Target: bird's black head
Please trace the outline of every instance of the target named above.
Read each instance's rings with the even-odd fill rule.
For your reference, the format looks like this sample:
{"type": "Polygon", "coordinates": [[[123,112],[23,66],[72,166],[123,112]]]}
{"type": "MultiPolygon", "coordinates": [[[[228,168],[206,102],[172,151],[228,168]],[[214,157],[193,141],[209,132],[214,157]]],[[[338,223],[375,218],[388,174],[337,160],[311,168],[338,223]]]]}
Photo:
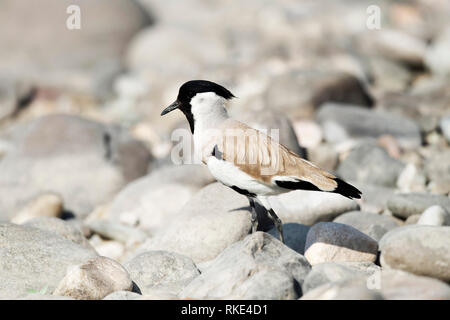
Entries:
{"type": "Polygon", "coordinates": [[[218,96],[228,100],[235,96],[228,90],[222,86],[210,81],[204,80],[192,80],[185,83],[180,87],[178,95],[176,101],[162,111],[161,116],[162,116],[176,109],[180,109],[185,115],[190,125],[192,133],[194,130],[194,118],[192,112],[192,108],[191,101],[196,95],[200,93],[213,92],[218,96]]]}

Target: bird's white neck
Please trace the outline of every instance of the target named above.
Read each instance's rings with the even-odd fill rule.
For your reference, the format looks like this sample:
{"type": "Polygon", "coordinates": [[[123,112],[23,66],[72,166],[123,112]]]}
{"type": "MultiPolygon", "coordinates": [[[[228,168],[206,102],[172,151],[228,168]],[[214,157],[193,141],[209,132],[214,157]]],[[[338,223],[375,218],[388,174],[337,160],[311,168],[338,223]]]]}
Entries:
{"type": "Polygon", "coordinates": [[[214,134],[213,131],[218,128],[222,123],[230,117],[225,107],[225,99],[212,92],[198,93],[191,101],[191,110],[194,120],[194,145],[196,150],[200,150],[203,146],[205,139],[214,134]]]}

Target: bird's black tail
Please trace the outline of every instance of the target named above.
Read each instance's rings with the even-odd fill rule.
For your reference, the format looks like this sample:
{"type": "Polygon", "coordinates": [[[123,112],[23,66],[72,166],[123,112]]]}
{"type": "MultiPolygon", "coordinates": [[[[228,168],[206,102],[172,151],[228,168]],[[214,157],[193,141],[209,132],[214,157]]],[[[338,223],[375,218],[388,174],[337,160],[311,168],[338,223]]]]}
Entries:
{"type": "Polygon", "coordinates": [[[360,199],[361,197],[362,192],[353,186],[342,180],[338,178],[333,179],[337,182],[337,186],[333,193],[338,193],[348,198],[353,199],[360,199]]]}

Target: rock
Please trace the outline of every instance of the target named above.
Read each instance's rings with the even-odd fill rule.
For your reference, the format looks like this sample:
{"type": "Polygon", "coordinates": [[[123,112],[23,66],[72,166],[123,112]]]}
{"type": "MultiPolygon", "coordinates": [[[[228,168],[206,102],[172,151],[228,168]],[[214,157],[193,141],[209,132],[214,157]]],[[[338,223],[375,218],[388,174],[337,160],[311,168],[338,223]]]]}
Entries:
{"type": "Polygon", "coordinates": [[[81,230],[66,221],[57,218],[51,217],[38,217],[30,220],[23,225],[26,226],[40,229],[46,231],[55,233],[87,249],[95,251],[89,242],[85,237],[81,230]]]}
{"type": "Polygon", "coordinates": [[[78,300],[87,300],[102,299],[113,292],[122,290],[131,291],[133,287],[132,282],[128,273],[120,264],[113,260],[105,257],[97,257],[82,264],[69,267],[65,276],[58,285],[54,292],[55,295],[68,296],[78,300]]]}
{"type": "Polygon", "coordinates": [[[197,165],[182,165],[178,166],[172,165],[156,169],[150,174],[134,181],[125,187],[114,199],[106,215],[110,220],[132,225],[137,225],[142,229],[154,233],[164,229],[171,224],[178,215],[183,206],[189,201],[196,192],[214,180],[206,167],[197,165]]]}
{"type": "Polygon", "coordinates": [[[316,122],[309,120],[298,120],[293,123],[293,127],[296,134],[300,139],[300,145],[308,149],[320,147],[323,137],[322,131],[320,126],[316,122]]]}
{"type": "Polygon", "coordinates": [[[344,214],[340,216],[333,220],[333,222],[344,224],[351,226],[356,229],[364,233],[373,239],[379,241],[385,233],[399,226],[396,220],[386,215],[381,215],[379,214],[360,211],[353,211],[344,214]]]}
{"type": "Polygon", "coordinates": [[[444,226],[450,226],[450,213],[442,207],[438,205],[436,205],[428,208],[421,214],[420,218],[417,223],[417,224],[421,225],[444,226]]]}
{"type": "Polygon", "coordinates": [[[402,192],[422,192],[426,191],[426,178],[424,174],[413,164],[409,163],[406,166],[399,175],[396,183],[398,188],[402,192]]]}
{"type": "Polygon", "coordinates": [[[291,122],[287,116],[275,110],[263,109],[264,110],[253,111],[239,112],[236,118],[253,128],[262,131],[276,140],[280,143],[286,146],[295,153],[302,156],[305,156],[305,151],[299,146],[299,142],[291,122]],[[278,130],[278,133],[272,132],[272,130],[278,130]]]}
{"type": "Polygon", "coordinates": [[[149,251],[138,255],[124,265],[134,282],[136,283],[143,295],[149,294],[154,290],[161,290],[172,293],[176,295],[184,287],[199,275],[200,273],[193,261],[187,257],[173,252],[157,251],[149,251]]]}
{"type": "Polygon", "coordinates": [[[339,156],[338,152],[334,149],[333,145],[326,143],[317,146],[313,148],[308,148],[308,159],[319,167],[325,170],[330,171],[335,171],[339,161],[339,156]]]}
{"type": "Polygon", "coordinates": [[[23,126],[14,127],[12,137],[15,148],[7,153],[0,162],[0,211],[2,215],[0,219],[5,218],[9,219],[30,199],[43,192],[55,192],[61,195],[66,210],[80,217],[86,216],[96,205],[107,202],[119,190],[128,182],[146,173],[151,157],[144,145],[137,141],[132,139],[121,128],[108,126],[76,116],[62,114],[45,116],[23,126]]]}
{"type": "Polygon", "coordinates": [[[179,253],[188,256],[196,263],[211,260],[231,244],[244,238],[251,231],[251,216],[248,201],[246,197],[219,183],[213,183],[200,190],[181,210],[175,220],[163,230],[159,231],[154,237],[148,240],[140,247],[139,252],[155,250],[161,250],[179,253]]]}
{"type": "Polygon", "coordinates": [[[450,192],[450,188],[447,188],[450,184],[450,150],[443,150],[445,151],[432,152],[430,156],[426,159],[425,164],[425,172],[429,180],[431,180],[430,186],[436,189],[436,185],[441,185],[444,187],[443,194],[447,194],[450,192]],[[446,189],[445,185],[447,185],[446,189]]]}
{"type": "Polygon", "coordinates": [[[321,263],[313,266],[311,272],[307,276],[304,283],[303,287],[302,287],[305,293],[324,284],[341,281],[353,279],[366,279],[370,276],[379,271],[379,267],[373,264],[371,268],[367,268],[364,271],[356,267],[351,266],[344,263],[335,263],[328,262],[324,263],[321,263]]]}
{"type": "Polygon", "coordinates": [[[426,226],[412,225],[394,229],[384,235],[379,244],[381,253],[380,259],[382,267],[388,267],[405,271],[420,275],[436,278],[448,282],[450,279],[450,268],[448,268],[450,261],[450,250],[448,250],[448,244],[450,240],[450,227],[426,226]]]}
{"type": "Polygon", "coordinates": [[[50,294],[31,293],[27,295],[19,298],[17,299],[20,300],[74,300],[73,298],[69,297],[52,295],[50,294]]]}
{"type": "Polygon", "coordinates": [[[345,262],[343,261],[362,262],[366,261],[373,262],[376,260],[378,247],[377,242],[365,234],[350,226],[343,224],[331,222],[321,222],[312,226],[307,236],[305,247],[305,256],[313,266],[320,263],[327,262],[345,262]]]}
{"type": "Polygon", "coordinates": [[[268,86],[265,95],[266,106],[275,110],[280,110],[297,118],[307,116],[312,116],[313,112],[317,108],[323,103],[332,101],[335,102],[348,103],[366,106],[372,106],[373,100],[358,78],[343,72],[325,72],[314,70],[295,70],[273,78],[268,86]]]}
{"type": "Polygon", "coordinates": [[[408,194],[395,194],[388,200],[387,205],[389,210],[396,216],[405,219],[412,215],[420,214],[424,211],[429,207],[435,205],[440,205],[448,211],[450,210],[450,200],[447,196],[436,195],[424,193],[410,193],[408,194]]]}
{"type": "Polygon", "coordinates": [[[399,63],[378,56],[374,56],[368,61],[371,73],[374,79],[374,83],[376,87],[388,91],[402,91],[409,87],[412,78],[412,74],[406,67],[399,63]]]}
{"type": "Polygon", "coordinates": [[[387,203],[390,198],[394,195],[396,189],[392,188],[375,185],[360,183],[358,183],[358,189],[362,191],[363,196],[361,206],[361,211],[381,213],[387,208],[387,203]]]}
{"type": "Polygon", "coordinates": [[[301,297],[301,300],[382,300],[383,298],[381,294],[376,290],[372,290],[368,289],[366,283],[359,279],[356,280],[352,279],[350,280],[346,280],[335,282],[325,284],[309,291],[301,297]]]}
{"type": "MultiPolygon", "coordinates": [[[[304,251],[307,234],[310,228],[311,227],[296,223],[287,223],[283,225],[283,229],[285,245],[302,255],[304,254],[304,251]]],[[[268,231],[269,234],[276,238],[279,238],[278,232],[275,227],[268,231]]]]}
{"type": "Polygon", "coordinates": [[[423,65],[426,50],[426,46],[424,41],[401,31],[392,29],[383,29],[375,32],[370,32],[370,36],[366,33],[362,38],[366,37],[370,37],[371,40],[366,42],[370,54],[378,54],[390,59],[415,67],[419,67],[423,65]]]}
{"type": "Polygon", "coordinates": [[[450,58],[448,57],[448,53],[450,49],[450,27],[446,28],[448,29],[442,31],[440,34],[427,49],[425,57],[425,62],[428,68],[430,68],[433,73],[439,75],[450,75],[450,58]]]}
{"type": "Polygon", "coordinates": [[[45,0],[41,3],[47,10],[36,17],[34,10],[29,7],[27,1],[21,0],[17,1],[5,0],[3,6],[8,7],[8,16],[4,9],[0,14],[0,21],[4,21],[0,37],[0,43],[8,43],[9,50],[0,53],[0,68],[3,72],[12,74],[20,78],[36,80],[39,84],[59,87],[64,86],[93,93],[97,92],[97,86],[106,81],[97,78],[112,64],[119,65],[124,50],[135,33],[150,22],[148,17],[135,2],[124,2],[119,0],[107,1],[103,0],[96,3],[86,0],[79,0],[75,2],[68,0],[59,1],[45,0]],[[68,30],[66,23],[75,12],[66,10],[72,5],[78,5],[81,9],[81,29],[68,30]],[[111,29],[111,21],[122,21],[115,29],[111,29]],[[39,26],[39,30],[31,30],[30,25],[39,26]],[[29,21],[29,25],[22,25],[20,21],[29,21]],[[98,35],[102,36],[102,42],[98,43],[98,35]],[[12,21],[8,19],[9,14],[15,17],[12,21]],[[76,53],[71,49],[77,48],[76,53]],[[61,28],[55,28],[56,24],[61,28]]]}
{"type": "Polygon", "coordinates": [[[139,299],[143,296],[139,294],[134,292],[128,291],[116,291],[112,293],[103,298],[103,300],[134,300],[139,299]]]}
{"type": "Polygon", "coordinates": [[[0,121],[7,119],[18,113],[19,109],[26,107],[31,101],[34,97],[36,91],[32,84],[26,81],[22,81],[0,74],[0,121]]]}
{"type": "Polygon", "coordinates": [[[276,196],[270,197],[269,199],[273,209],[284,223],[294,222],[306,225],[312,225],[321,221],[330,221],[341,214],[350,211],[359,209],[358,204],[354,201],[337,194],[311,191],[297,190],[276,196]]]}
{"type": "Polygon", "coordinates": [[[330,142],[337,143],[351,139],[370,138],[378,138],[383,135],[389,135],[395,138],[401,147],[407,149],[414,149],[420,146],[422,142],[419,126],[411,120],[405,117],[383,111],[375,111],[369,110],[353,105],[346,105],[334,103],[325,103],[319,110],[316,117],[317,121],[321,124],[325,140],[330,142]]]}
{"type": "Polygon", "coordinates": [[[31,201],[20,211],[11,219],[11,222],[17,224],[22,224],[34,218],[39,217],[51,217],[58,218],[62,216],[63,210],[63,205],[61,197],[59,195],[52,193],[48,193],[37,196],[34,200],[31,201]]]}
{"type": "Polygon", "coordinates": [[[121,243],[117,241],[100,241],[100,242],[94,245],[93,245],[98,254],[104,257],[106,257],[120,262],[124,256],[125,254],[125,246],[121,243]]]}
{"type": "Polygon", "coordinates": [[[300,288],[311,267],[303,256],[288,248],[275,238],[263,232],[257,232],[248,236],[243,240],[232,244],[221,253],[200,276],[196,278],[181,291],[179,296],[183,298],[242,299],[296,299],[299,295],[300,288]]]}
{"type": "Polygon", "coordinates": [[[64,277],[67,267],[74,264],[82,263],[96,256],[96,253],[81,246],[53,232],[48,232],[37,228],[12,224],[0,224],[0,277],[2,280],[0,283],[0,298],[5,299],[13,299],[24,296],[33,290],[38,292],[44,288],[50,293],[55,289],[59,281],[64,277]]]}
{"type": "Polygon", "coordinates": [[[398,270],[386,269],[381,271],[381,287],[380,285],[381,292],[384,298],[390,300],[450,300],[450,287],[445,283],[432,278],[414,275],[413,274],[398,270]]]}
{"type": "Polygon", "coordinates": [[[104,238],[109,239],[116,240],[125,244],[132,244],[141,243],[145,241],[148,237],[145,233],[140,230],[131,227],[123,224],[113,222],[106,220],[99,220],[101,219],[87,222],[87,226],[95,233],[100,235],[104,238]]]}
{"type": "Polygon", "coordinates": [[[363,144],[351,151],[345,160],[341,162],[336,172],[345,180],[377,185],[388,187],[393,187],[396,185],[397,179],[403,169],[404,165],[399,161],[390,157],[385,150],[380,147],[363,144]]]}
{"type": "Polygon", "coordinates": [[[441,118],[439,126],[447,142],[450,144],[450,116],[445,116],[441,118]]]}
{"type": "Polygon", "coordinates": [[[415,214],[410,216],[404,221],[404,225],[408,225],[417,224],[418,220],[419,222],[420,216],[419,214],[415,214]]]}

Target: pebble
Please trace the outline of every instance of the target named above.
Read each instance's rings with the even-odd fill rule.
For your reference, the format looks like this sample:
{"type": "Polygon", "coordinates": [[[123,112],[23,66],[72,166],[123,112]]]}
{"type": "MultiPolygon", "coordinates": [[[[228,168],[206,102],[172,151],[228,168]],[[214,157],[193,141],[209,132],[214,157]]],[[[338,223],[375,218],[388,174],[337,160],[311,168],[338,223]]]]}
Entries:
{"type": "Polygon", "coordinates": [[[359,211],[352,211],[339,216],[332,221],[334,222],[349,225],[360,231],[364,233],[373,239],[379,241],[384,234],[389,231],[399,226],[399,223],[395,219],[390,216],[367,212],[359,211]]]}
{"type": "Polygon", "coordinates": [[[34,218],[39,217],[53,217],[57,218],[61,217],[63,210],[63,202],[60,196],[56,194],[52,193],[38,195],[34,200],[31,201],[11,219],[11,222],[17,224],[22,224],[34,218]]]}
{"type": "Polygon", "coordinates": [[[422,225],[445,226],[450,226],[450,214],[447,210],[440,206],[439,205],[435,205],[428,208],[421,214],[417,224],[422,225]]]}
{"type": "Polygon", "coordinates": [[[376,261],[378,247],[377,242],[365,234],[348,225],[331,222],[321,222],[311,227],[308,233],[305,246],[305,256],[313,266],[320,263],[327,262],[342,262],[346,261],[361,262],[365,261],[372,262],[376,261]]]}
{"type": "Polygon", "coordinates": [[[155,290],[162,290],[176,295],[180,290],[194,279],[200,274],[199,270],[191,259],[180,254],[164,251],[148,251],[138,255],[129,261],[124,265],[134,282],[136,283],[143,295],[149,294],[155,290]]]}
{"type": "Polygon", "coordinates": [[[32,291],[39,292],[44,289],[48,293],[52,293],[62,278],[65,276],[66,268],[74,264],[82,263],[98,255],[92,250],[87,249],[73,242],[54,232],[47,231],[37,228],[12,224],[0,224],[0,279],[0,298],[5,299],[13,299],[25,296],[32,291]]]}
{"type": "Polygon", "coordinates": [[[419,275],[435,278],[448,282],[450,279],[450,252],[448,244],[450,243],[450,227],[438,226],[409,225],[397,228],[385,234],[378,244],[381,252],[380,258],[381,266],[401,270],[419,275]]]}
{"type": "Polygon", "coordinates": [[[87,300],[102,299],[113,292],[122,290],[131,291],[133,287],[132,281],[128,273],[120,264],[113,260],[105,257],[99,257],[90,260],[82,264],[69,267],[66,275],[61,281],[53,293],[55,295],[68,296],[78,300],[87,300]]]}
{"type": "Polygon", "coordinates": [[[439,205],[448,211],[450,210],[450,198],[445,196],[425,193],[411,193],[401,194],[393,194],[386,204],[388,208],[392,213],[392,214],[400,218],[405,219],[412,215],[420,214],[424,211],[429,207],[435,205],[439,205]]]}
{"type": "Polygon", "coordinates": [[[297,299],[300,294],[300,287],[311,268],[305,257],[288,248],[278,240],[266,233],[257,232],[247,236],[244,240],[234,243],[227,248],[197,277],[179,293],[180,298],[245,299],[297,299]]]}

